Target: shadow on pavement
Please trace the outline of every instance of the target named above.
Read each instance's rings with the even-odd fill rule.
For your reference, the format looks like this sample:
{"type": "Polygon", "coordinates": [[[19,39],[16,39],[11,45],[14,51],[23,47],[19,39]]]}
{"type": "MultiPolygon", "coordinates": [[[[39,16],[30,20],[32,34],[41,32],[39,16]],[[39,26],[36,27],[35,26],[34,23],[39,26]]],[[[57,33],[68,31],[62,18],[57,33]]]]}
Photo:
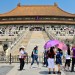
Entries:
{"type": "MultiPolygon", "coordinates": [[[[43,74],[48,74],[48,71],[41,71],[38,73],[43,74]]],[[[58,74],[56,70],[55,73],[55,74],[60,75],[62,74],[58,74]]],[[[51,71],[51,74],[53,74],[53,71],[51,71]]]]}
{"type": "Polygon", "coordinates": [[[43,74],[48,74],[48,71],[41,71],[38,73],[43,74]]]}

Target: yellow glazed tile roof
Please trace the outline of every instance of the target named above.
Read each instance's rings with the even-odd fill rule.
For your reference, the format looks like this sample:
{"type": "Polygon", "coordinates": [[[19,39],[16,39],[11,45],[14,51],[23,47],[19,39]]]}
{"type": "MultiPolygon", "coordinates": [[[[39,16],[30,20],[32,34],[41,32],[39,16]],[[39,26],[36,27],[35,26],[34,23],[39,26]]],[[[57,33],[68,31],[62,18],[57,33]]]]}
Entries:
{"type": "Polygon", "coordinates": [[[1,17],[6,16],[64,16],[75,17],[75,14],[72,14],[64,11],[57,6],[55,5],[26,5],[24,6],[18,6],[14,9],[9,12],[2,14],[0,14],[0,17],[3,16],[1,17]]]}

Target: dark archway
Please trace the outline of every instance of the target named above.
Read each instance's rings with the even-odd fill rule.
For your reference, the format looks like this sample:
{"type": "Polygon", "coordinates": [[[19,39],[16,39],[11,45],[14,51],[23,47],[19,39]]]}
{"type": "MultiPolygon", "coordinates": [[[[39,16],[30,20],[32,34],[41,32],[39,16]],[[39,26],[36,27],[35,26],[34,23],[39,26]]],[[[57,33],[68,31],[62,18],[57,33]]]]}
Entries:
{"type": "Polygon", "coordinates": [[[44,28],[40,27],[32,27],[31,26],[30,31],[44,31],[44,28]]]}

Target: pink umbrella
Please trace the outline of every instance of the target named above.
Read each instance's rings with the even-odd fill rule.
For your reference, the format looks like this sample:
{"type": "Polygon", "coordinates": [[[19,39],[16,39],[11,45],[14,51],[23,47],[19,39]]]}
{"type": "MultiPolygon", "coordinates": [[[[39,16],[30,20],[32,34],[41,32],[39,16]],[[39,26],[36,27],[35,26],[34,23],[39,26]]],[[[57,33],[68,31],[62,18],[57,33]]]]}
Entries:
{"type": "Polygon", "coordinates": [[[48,48],[52,47],[50,43],[45,45],[44,46],[45,49],[50,49],[48,48]]]}
{"type": "Polygon", "coordinates": [[[55,46],[59,44],[61,42],[58,40],[53,40],[51,41],[50,42],[51,46],[55,46]]]}
{"type": "Polygon", "coordinates": [[[65,44],[61,42],[57,45],[57,49],[58,48],[62,50],[67,50],[67,48],[66,44],[65,44]]]}
{"type": "Polygon", "coordinates": [[[44,46],[45,49],[47,49],[51,47],[51,43],[50,45],[49,41],[47,41],[44,46]]]}
{"type": "Polygon", "coordinates": [[[61,42],[58,40],[50,40],[46,42],[44,46],[45,49],[46,47],[46,49],[57,45],[61,42]]]}

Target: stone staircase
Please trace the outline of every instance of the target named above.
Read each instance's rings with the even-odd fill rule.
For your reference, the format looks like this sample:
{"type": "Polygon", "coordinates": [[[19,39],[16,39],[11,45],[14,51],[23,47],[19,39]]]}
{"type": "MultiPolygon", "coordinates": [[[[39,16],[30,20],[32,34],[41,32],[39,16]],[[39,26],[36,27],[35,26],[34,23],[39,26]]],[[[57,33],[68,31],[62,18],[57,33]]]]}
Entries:
{"type": "Polygon", "coordinates": [[[26,48],[30,39],[32,32],[29,31],[19,42],[18,44],[17,42],[17,44],[14,48],[11,53],[13,54],[11,55],[19,55],[19,49],[22,45],[23,46],[26,48]]]}
{"type": "Polygon", "coordinates": [[[44,50],[44,46],[45,42],[47,42],[49,39],[45,31],[27,31],[27,33],[24,33],[23,36],[19,41],[19,43],[18,41],[16,45],[15,43],[15,45],[11,50],[10,48],[9,55],[11,53],[13,56],[18,55],[19,55],[19,49],[22,45],[26,47],[25,49],[29,56],[31,56],[31,53],[33,49],[36,45],[38,46],[39,54],[41,57],[44,50]]]}
{"type": "Polygon", "coordinates": [[[48,38],[46,33],[43,31],[33,31],[31,37],[27,46],[27,50],[29,55],[31,55],[31,53],[33,49],[37,44],[38,48],[39,51],[38,52],[40,53],[38,53],[41,57],[44,50],[44,48],[45,40],[49,40],[49,38],[48,38]]]}
{"type": "Polygon", "coordinates": [[[45,40],[46,43],[49,39],[50,40],[45,31],[42,32],[42,33],[45,40]]]}

